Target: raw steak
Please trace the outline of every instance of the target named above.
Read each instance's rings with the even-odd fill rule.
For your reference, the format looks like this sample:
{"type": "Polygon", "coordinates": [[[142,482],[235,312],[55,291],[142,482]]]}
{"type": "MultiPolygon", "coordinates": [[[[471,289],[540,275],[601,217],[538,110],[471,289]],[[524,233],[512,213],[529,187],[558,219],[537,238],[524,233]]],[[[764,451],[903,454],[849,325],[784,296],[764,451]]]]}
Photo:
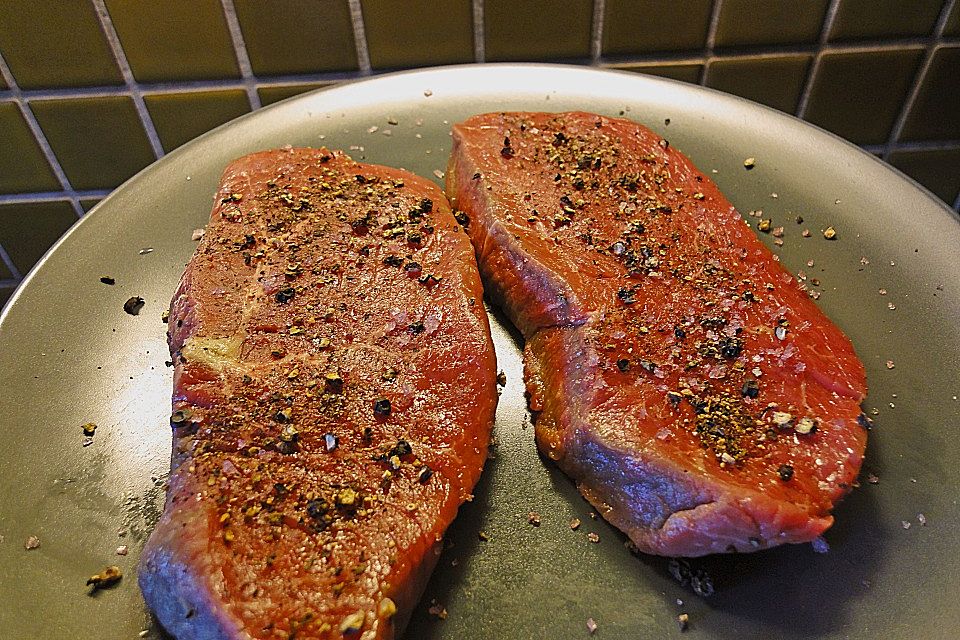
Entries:
{"type": "Polygon", "coordinates": [[[659,136],[634,122],[583,113],[502,113],[477,116],[455,126],[446,189],[474,244],[485,286],[525,336],[525,375],[539,448],[576,481],[584,496],[643,551],[660,555],[692,556],[731,551],[751,551],[814,539],[832,524],[831,508],[854,484],[864,454],[866,421],[858,407],[865,394],[864,370],[848,339],[831,323],[752,232],[713,183],[659,136]]]}
{"type": "Polygon", "coordinates": [[[473,249],[438,187],[405,171],[356,163],[342,153],[318,149],[288,149],[254,154],[235,161],[225,171],[207,230],[174,295],[169,318],[169,344],[175,363],[173,408],[174,444],[166,509],[144,551],[138,576],[145,599],[165,628],[180,639],[398,637],[437,559],[441,537],[479,477],[485,459],[496,402],[495,359],[473,249]]]}

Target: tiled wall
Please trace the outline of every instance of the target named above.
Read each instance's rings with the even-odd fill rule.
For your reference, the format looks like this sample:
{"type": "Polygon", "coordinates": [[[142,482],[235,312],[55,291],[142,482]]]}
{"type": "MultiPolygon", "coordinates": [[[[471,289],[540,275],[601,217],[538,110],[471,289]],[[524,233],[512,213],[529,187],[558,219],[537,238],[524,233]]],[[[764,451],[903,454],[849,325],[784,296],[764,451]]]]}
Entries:
{"type": "Polygon", "coordinates": [[[0,304],[7,299],[25,272],[76,219],[133,173],[186,141],[234,117],[286,97],[335,82],[401,68],[483,61],[560,61],[657,74],[721,89],[792,113],[852,140],[920,181],[955,209],[960,207],[960,0],[434,0],[0,0],[0,304]]]}

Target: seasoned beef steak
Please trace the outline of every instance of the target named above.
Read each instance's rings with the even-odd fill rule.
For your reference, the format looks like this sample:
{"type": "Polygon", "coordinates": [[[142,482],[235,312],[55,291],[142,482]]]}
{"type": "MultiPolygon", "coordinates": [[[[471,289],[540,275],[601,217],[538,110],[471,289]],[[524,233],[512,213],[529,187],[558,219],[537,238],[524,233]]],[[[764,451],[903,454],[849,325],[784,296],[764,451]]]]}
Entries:
{"type": "Polygon", "coordinates": [[[225,170],[206,234],[185,272],[170,309],[169,341],[175,364],[173,457],[166,510],[144,550],[138,577],[147,602],[166,629],[180,639],[395,637],[400,633],[436,561],[442,535],[478,479],[486,454],[496,402],[495,358],[472,246],[436,185],[404,171],[356,163],[343,154],[322,149],[289,149],[254,154],[237,160],[225,170]]]}
{"type": "Polygon", "coordinates": [[[633,122],[583,113],[502,113],[477,116],[455,126],[446,193],[465,216],[487,289],[525,335],[526,381],[540,450],[576,480],[585,497],[648,554],[691,556],[730,551],[753,551],[785,543],[811,541],[832,524],[831,508],[854,484],[867,442],[859,405],[865,394],[864,370],[848,339],[818,309],[708,178],[660,137],[633,122]]]}

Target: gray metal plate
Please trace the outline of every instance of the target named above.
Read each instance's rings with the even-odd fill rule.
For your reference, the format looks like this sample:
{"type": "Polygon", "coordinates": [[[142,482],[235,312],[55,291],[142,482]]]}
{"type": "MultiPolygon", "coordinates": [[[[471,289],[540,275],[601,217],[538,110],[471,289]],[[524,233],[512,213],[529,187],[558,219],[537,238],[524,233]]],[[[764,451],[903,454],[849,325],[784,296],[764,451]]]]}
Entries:
{"type": "Polygon", "coordinates": [[[789,269],[820,280],[820,306],[848,333],[867,368],[870,394],[864,407],[879,409],[864,471],[880,478],[859,488],[836,510],[837,524],[827,534],[831,552],[817,555],[807,544],[752,555],[709,558],[695,563],[712,574],[717,593],[702,599],[669,576],[666,559],[632,556],[618,531],[595,519],[568,479],[537,456],[523,398],[518,338],[498,316],[493,329],[500,365],[509,378],[497,415],[496,445],[476,494],[449,532],[447,548],[407,632],[406,638],[586,638],[588,617],[596,620],[598,638],[661,638],[679,635],[675,616],[689,613],[689,638],[946,638],[960,628],[956,589],[960,572],[960,328],[960,224],[953,213],[908,179],[846,142],[783,114],[707,89],[639,75],[545,65],[478,65],[394,74],[314,93],[246,115],[172,153],[123,185],[74,227],[32,272],[0,318],[0,628],[3,638],[135,638],[142,629],[160,638],[143,605],[134,576],[139,551],[161,510],[168,461],[170,377],[161,315],[192,252],[191,231],[206,223],[220,172],[230,160],[251,151],[291,144],[346,148],[357,159],[407,168],[427,177],[446,167],[451,122],[490,110],[586,110],[630,117],[665,135],[715,179],[741,212],[759,209],[785,230],[783,247],[774,249],[789,269]],[[93,573],[114,562],[126,572],[119,587],[90,596],[83,583],[93,573]],[[123,313],[123,301],[138,294],[147,302],[138,318],[123,313]],[[93,445],[82,447],[81,424],[99,423],[93,445]],[[427,613],[433,599],[448,611],[445,621],[427,613]],[[837,241],[824,240],[820,231],[831,224],[839,232],[837,241]],[[28,536],[40,538],[40,549],[24,550],[28,536]],[[530,510],[542,515],[539,528],[527,523],[530,510]],[[101,275],[117,278],[115,287],[99,283],[101,275]],[[743,169],[746,157],[757,158],[753,171],[743,169]],[[115,555],[118,545],[129,545],[129,556],[115,555]],[[568,522],[575,517],[584,523],[574,532],[568,522]]]}

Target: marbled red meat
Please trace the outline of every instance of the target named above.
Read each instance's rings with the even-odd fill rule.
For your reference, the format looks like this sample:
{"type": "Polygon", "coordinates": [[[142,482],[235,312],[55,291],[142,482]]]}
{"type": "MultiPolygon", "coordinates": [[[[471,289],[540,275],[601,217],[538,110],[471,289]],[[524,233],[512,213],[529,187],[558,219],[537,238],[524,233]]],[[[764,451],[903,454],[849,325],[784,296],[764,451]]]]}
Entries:
{"type": "Polygon", "coordinates": [[[487,291],[525,335],[525,376],[540,449],[576,481],[583,495],[645,553],[682,556],[760,549],[815,539],[833,523],[832,507],[855,483],[867,440],[859,405],[866,393],[864,369],[847,338],[818,308],[753,233],[713,182],[660,136],[631,121],[578,113],[502,113],[479,115],[455,126],[446,190],[453,204],[469,218],[469,229],[487,291]]]}
{"type": "Polygon", "coordinates": [[[175,364],[173,457],[166,508],[142,555],[138,579],[147,602],[165,628],[179,638],[395,638],[406,622],[436,561],[443,533],[471,492],[484,464],[496,402],[495,360],[473,249],[438,187],[405,171],[356,163],[342,153],[320,149],[289,149],[252,154],[226,168],[205,235],[185,272],[171,305],[169,341],[175,364]]]}

